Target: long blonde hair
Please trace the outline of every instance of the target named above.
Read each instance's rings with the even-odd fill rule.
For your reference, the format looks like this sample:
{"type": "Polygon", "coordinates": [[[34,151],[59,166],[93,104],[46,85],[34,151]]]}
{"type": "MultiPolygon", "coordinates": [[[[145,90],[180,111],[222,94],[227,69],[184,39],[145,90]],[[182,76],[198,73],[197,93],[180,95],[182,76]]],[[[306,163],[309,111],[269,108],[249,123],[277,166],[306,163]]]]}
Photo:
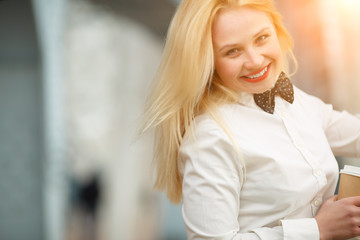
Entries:
{"type": "Polygon", "coordinates": [[[215,72],[212,39],[212,24],[216,15],[221,9],[239,6],[247,6],[268,13],[277,33],[283,55],[283,69],[287,68],[287,57],[289,56],[294,59],[292,51],[292,40],[282,23],[281,16],[276,10],[271,0],[183,0],[179,6],[170,24],[161,63],[158,69],[148,103],[143,131],[154,128],[154,151],[154,161],[156,169],[156,180],[154,186],[157,190],[165,191],[171,203],[180,203],[182,195],[182,185],[177,163],[178,150],[181,144],[185,131],[193,136],[193,119],[199,114],[205,112],[218,119],[216,110],[221,104],[237,102],[237,93],[223,86],[215,72]]]}

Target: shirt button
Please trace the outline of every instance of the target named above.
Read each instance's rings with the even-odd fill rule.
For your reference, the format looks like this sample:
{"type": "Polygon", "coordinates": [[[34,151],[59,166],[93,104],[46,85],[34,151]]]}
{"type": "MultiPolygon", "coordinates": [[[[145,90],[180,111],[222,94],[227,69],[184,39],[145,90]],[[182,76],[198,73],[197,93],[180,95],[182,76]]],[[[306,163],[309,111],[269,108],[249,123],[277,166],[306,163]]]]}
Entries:
{"type": "Polygon", "coordinates": [[[321,205],[322,201],[320,199],[316,199],[313,203],[315,207],[319,207],[321,205]]]}
{"type": "Polygon", "coordinates": [[[323,175],[323,172],[322,171],[318,169],[318,170],[315,171],[315,175],[319,177],[323,175]]]}

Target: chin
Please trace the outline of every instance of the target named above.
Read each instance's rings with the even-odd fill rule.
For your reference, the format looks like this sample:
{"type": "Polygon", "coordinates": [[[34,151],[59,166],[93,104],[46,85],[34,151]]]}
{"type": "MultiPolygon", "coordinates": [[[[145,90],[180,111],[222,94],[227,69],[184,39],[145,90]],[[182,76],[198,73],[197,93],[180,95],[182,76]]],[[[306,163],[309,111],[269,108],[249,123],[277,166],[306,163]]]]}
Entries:
{"type": "Polygon", "coordinates": [[[260,88],[259,87],[259,92],[256,93],[262,93],[270,89],[275,85],[276,81],[276,79],[275,78],[277,77],[272,77],[270,78],[266,81],[266,84],[264,81],[264,85],[260,88]]]}
{"type": "Polygon", "coordinates": [[[263,89],[255,91],[250,92],[252,93],[254,93],[258,94],[266,92],[269,88],[265,89],[263,89]]]}
{"type": "Polygon", "coordinates": [[[253,93],[262,93],[272,88],[272,83],[270,84],[264,85],[256,89],[254,89],[253,93]]]}

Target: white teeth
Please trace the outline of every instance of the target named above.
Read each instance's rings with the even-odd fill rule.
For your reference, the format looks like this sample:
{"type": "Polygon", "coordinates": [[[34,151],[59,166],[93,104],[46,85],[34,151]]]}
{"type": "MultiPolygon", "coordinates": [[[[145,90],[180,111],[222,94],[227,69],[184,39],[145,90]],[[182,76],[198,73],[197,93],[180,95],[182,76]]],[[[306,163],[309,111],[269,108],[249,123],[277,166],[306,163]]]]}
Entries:
{"type": "Polygon", "coordinates": [[[264,70],[263,70],[259,73],[254,75],[248,76],[247,77],[251,79],[257,78],[263,76],[267,70],[267,67],[265,67],[264,70]]]}

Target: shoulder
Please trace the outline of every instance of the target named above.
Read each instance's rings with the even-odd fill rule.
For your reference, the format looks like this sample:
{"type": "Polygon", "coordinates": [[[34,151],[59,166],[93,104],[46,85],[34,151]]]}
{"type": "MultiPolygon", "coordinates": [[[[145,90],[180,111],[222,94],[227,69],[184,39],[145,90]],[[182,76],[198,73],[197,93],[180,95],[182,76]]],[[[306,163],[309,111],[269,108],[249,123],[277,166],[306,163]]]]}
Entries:
{"type": "Polygon", "coordinates": [[[302,99],[300,100],[316,101],[320,100],[319,98],[309,94],[294,85],[294,93],[295,97],[302,99]]]}
{"type": "Polygon", "coordinates": [[[308,93],[307,93],[299,88],[295,86],[294,85],[294,89],[295,99],[297,99],[302,101],[311,102],[309,103],[325,104],[320,98],[315,96],[308,93]]]}
{"type": "Polygon", "coordinates": [[[229,120],[233,119],[238,114],[237,112],[239,107],[242,107],[238,104],[228,104],[222,106],[218,108],[215,114],[216,115],[211,115],[208,113],[204,113],[199,115],[195,117],[194,122],[194,130],[197,135],[201,134],[201,133],[205,132],[210,135],[224,135],[225,134],[224,127],[229,124],[230,124],[229,120]]]}
{"type": "MultiPolygon", "coordinates": [[[[247,109],[238,104],[228,104],[220,107],[212,114],[206,113],[199,115],[194,119],[193,130],[194,136],[197,142],[201,142],[208,139],[214,139],[214,140],[230,142],[230,138],[232,138],[235,131],[234,127],[240,122],[241,122],[243,117],[246,116],[244,109],[247,109]]],[[[192,135],[189,133],[185,135],[192,135]]],[[[187,139],[190,136],[186,136],[187,139]]]]}
{"type": "Polygon", "coordinates": [[[319,121],[319,123],[323,126],[327,126],[333,115],[335,111],[332,105],[332,104],[325,103],[323,100],[318,97],[309,94],[298,88],[294,87],[295,99],[294,104],[295,102],[296,110],[297,111],[301,113],[304,113],[310,118],[314,121],[319,121]]]}
{"type": "Polygon", "coordinates": [[[326,103],[321,99],[320,98],[313,95],[309,94],[302,90],[294,86],[294,90],[295,98],[296,103],[299,104],[303,105],[310,109],[317,111],[328,111],[333,109],[331,104],[328,104],[326,103]]]}
{"type": "MultiPolygon", "coordinates": [[[[184,137],[182,145],[187,145],[192,144],[195,140],[196,144],[200,144],[204,142],[205,141],[207,142],[211,140],[226,139],[227,139],[226,135],[220,123],[217,121],[207,113],[203,113],[203,114],[196,116],[193,123],[193,128],[186,133],[184,137]]],[[[220,118],[224,118],[223,111],[219,112],[218,111],[220,118]]]]}
{"type": "MultiPolygon", "coordinates": [[[[233,143],[225,129],[227,126],[222,126],[222,123],[216,120],[207,113],[205,113],[198,116],[194,119],[193,135],[190,131],[186,133],[179,148],[178,161],[180,173],[183,173],[186,162],[200,166],[213,166],[230,168],[239,169],[238,152],[234,147],[233,143]]],[[[220,108],[219,113],[220,121],[224,117],[224,113],[230,114],[233,108],[220,108]]],[[[224,122],[224,125],[228,124],[224,122]]]]}

